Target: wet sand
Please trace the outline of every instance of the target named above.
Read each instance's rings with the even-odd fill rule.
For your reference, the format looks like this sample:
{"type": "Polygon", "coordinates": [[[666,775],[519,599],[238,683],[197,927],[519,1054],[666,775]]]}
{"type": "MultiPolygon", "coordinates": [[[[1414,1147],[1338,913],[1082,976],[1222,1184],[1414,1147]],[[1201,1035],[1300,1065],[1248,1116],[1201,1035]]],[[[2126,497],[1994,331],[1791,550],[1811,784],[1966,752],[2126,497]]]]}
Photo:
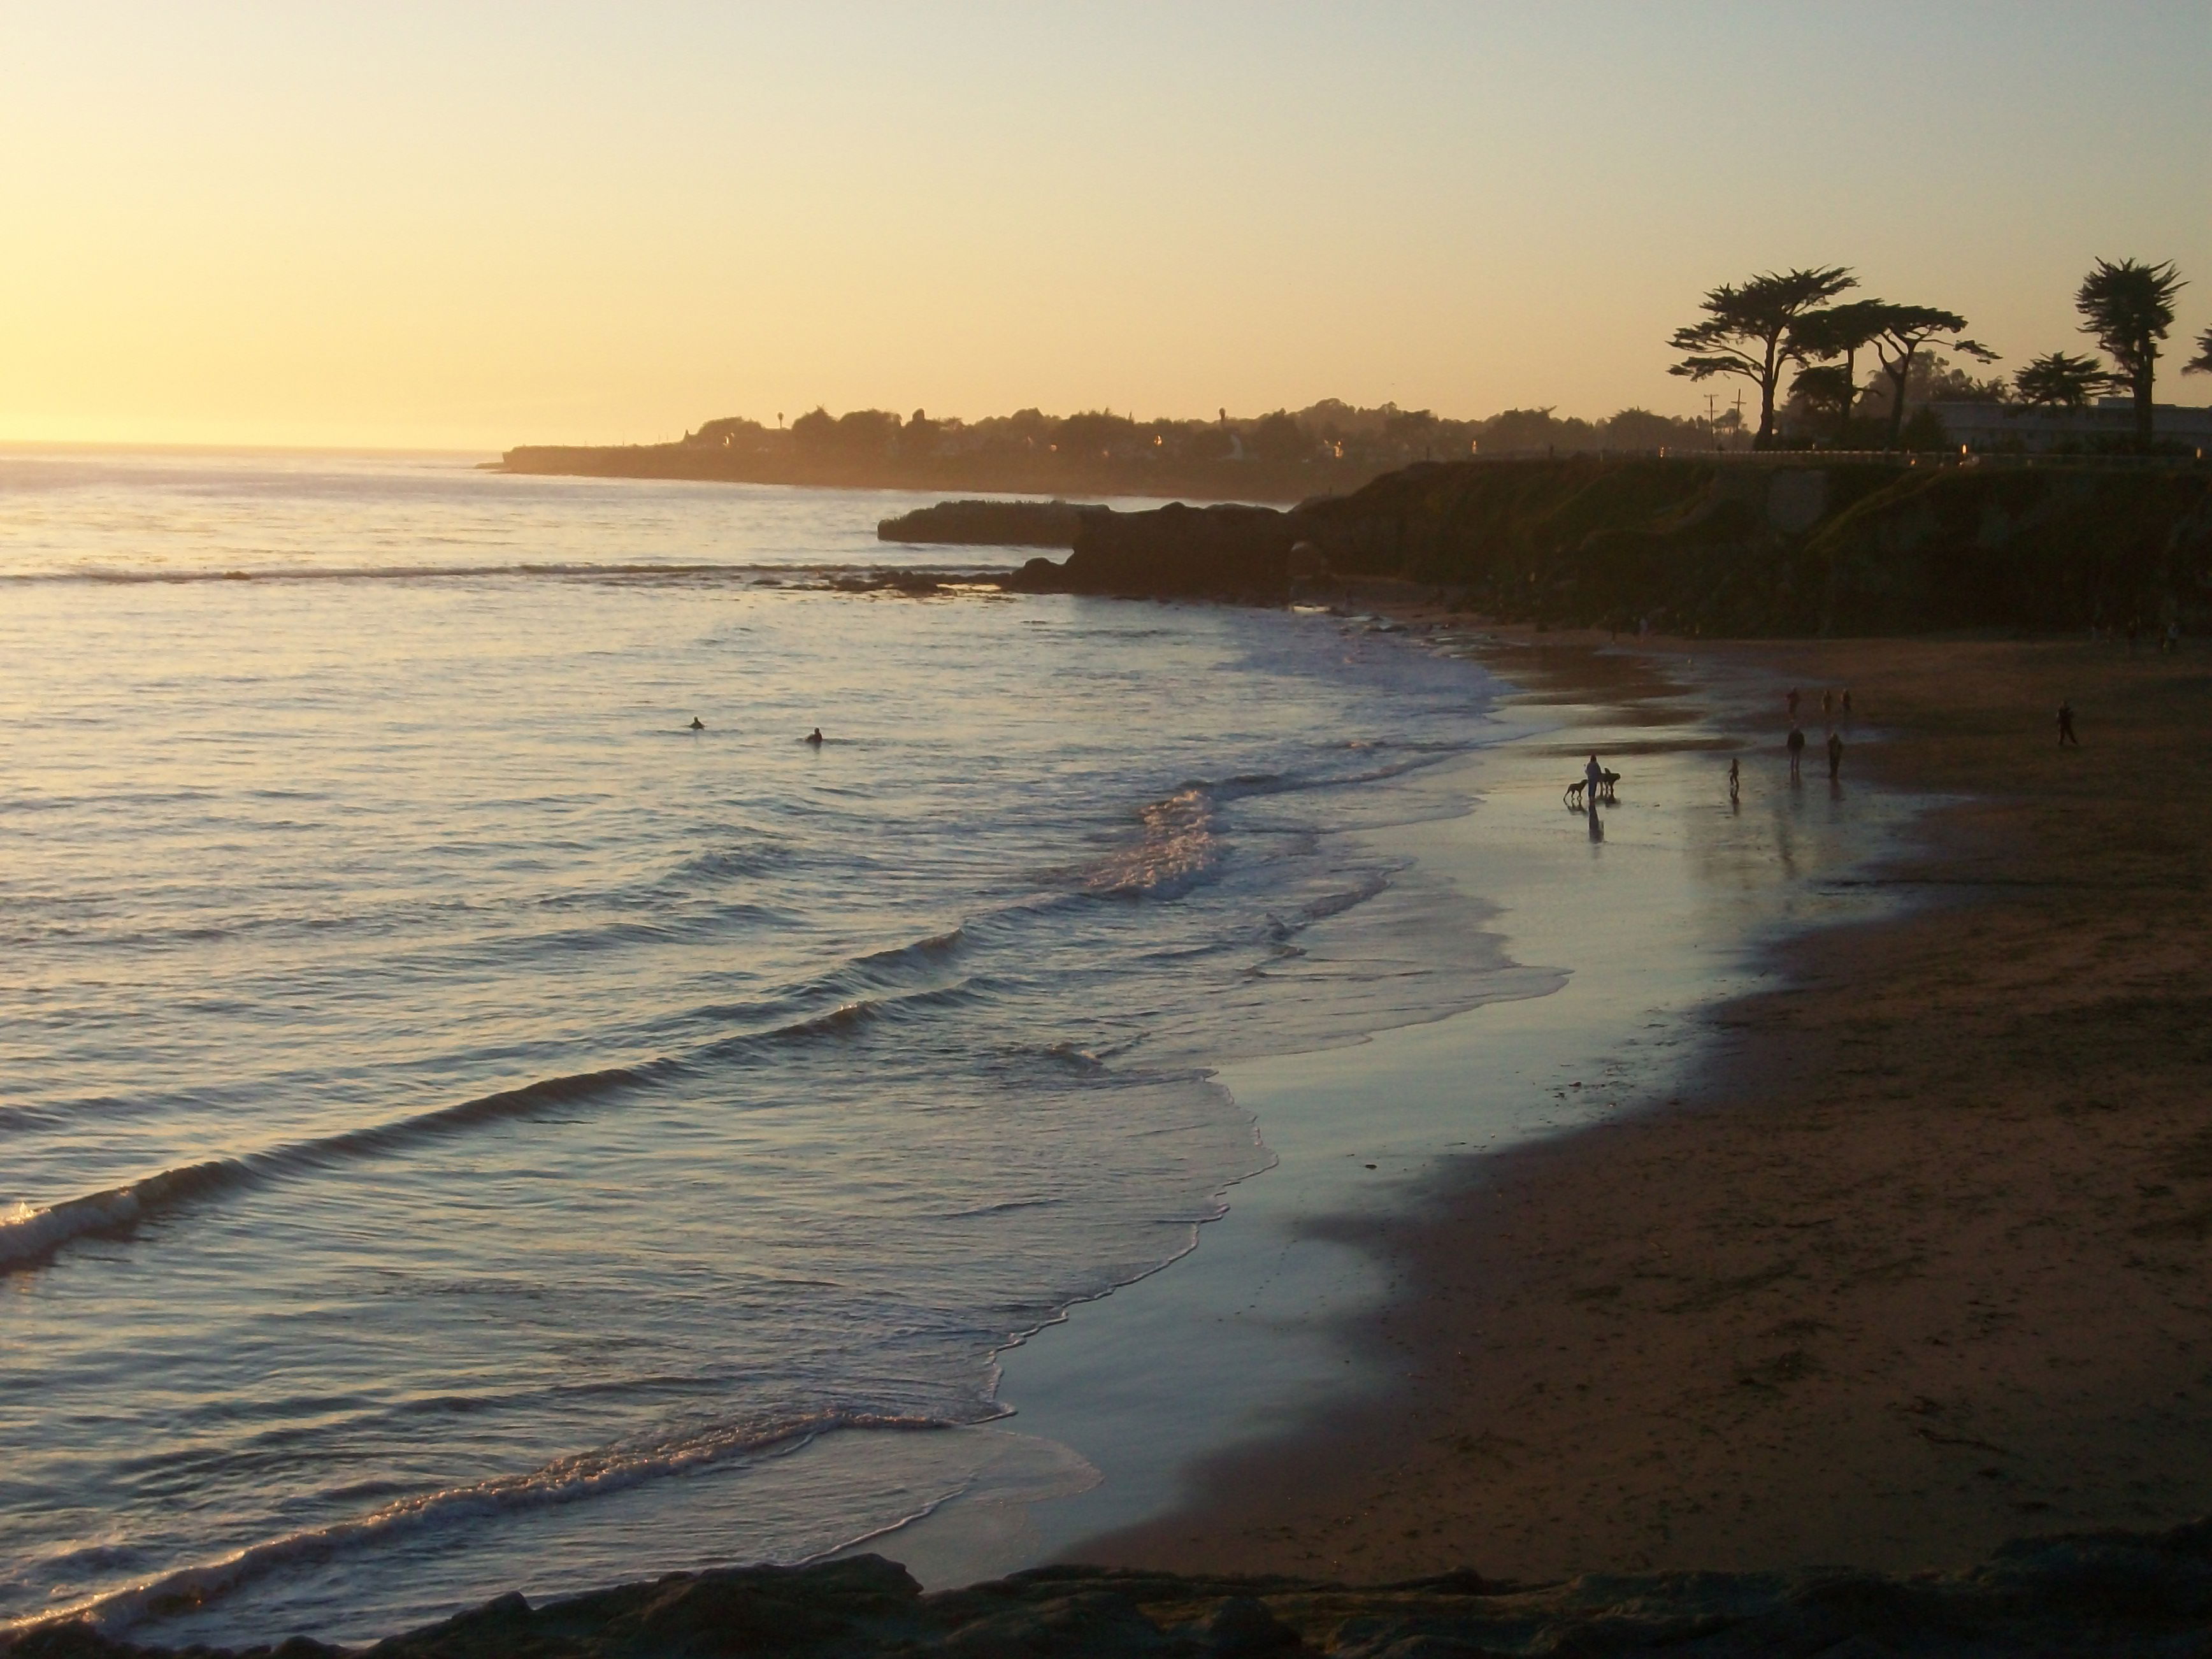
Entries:
{"type": "MultiPolygon", "coordinates": [[[[2205,969],[2206,760],[2212,677],[2202,655],[2128,657],[2119,645],[1872,641],[1786,647],[1686,647],[1700,678],[1738,684],[1761,669],[1808,688],[1805,724],[1818,745],[1820,686],[1850,686],[1856,704],[1844,775],[1968,797],[1929,815],[1917,845],[1874,878],[1916,902],[1898,919],[1826,929],[1779,947],[1780,984],[1713,1011],[1700,1069],[1599,1126],[1444,1164],[1418,1205],[1313,1224],[1376,1253],[1400,1293],[1347,1334],[1398,1385],[1211,1462],[1193,1504],[1068,1552],[1090,1561],[1384,1578],[1464,1566],[1516,1578],[1659,1567],[1759,1568],[1826,1560],[1892,1569],[1963,1563],[2024,1532],[2168,1522],[2212,1509],[2212,976],[2205,969]],[[2051,715],[2062,696],[2079,709],[2081,748],[2058,750],[2051,715]]],[[[1507,650],[1508,672],[1585,698],[1590,671],[1634,677],[1634,659],[1589,656],[1558,640],[1507,650]]],[[[1746,773],[1763,788],[1784,769],[1781,704],[1742,715],[1746,773]]],[[[1828,787],[1808,755],[1807,789],[1828,787]]]]}

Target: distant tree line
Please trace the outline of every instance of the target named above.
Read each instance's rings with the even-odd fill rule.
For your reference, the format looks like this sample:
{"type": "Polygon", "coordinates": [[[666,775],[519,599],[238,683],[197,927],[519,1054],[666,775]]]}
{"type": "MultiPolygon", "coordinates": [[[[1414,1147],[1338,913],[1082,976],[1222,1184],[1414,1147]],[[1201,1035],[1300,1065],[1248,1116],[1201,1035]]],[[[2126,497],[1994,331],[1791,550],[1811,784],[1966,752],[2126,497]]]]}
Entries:
{"type": "MultiPolygon", "coordinates": [[[[2006,380],[1978,380],[1943,354],[1989,364],[1997,355],[1966,335],[1967,319],[1944,307],[1839,297],[1859,285],[1850,268],[1837,266],[1770,271],[1709,290],[1701,302],[1702,319],[1674,331],[1668,343],[1681,356],[1668,372],[1697,381],[1729,376],[1745,379],[1758,391],[1759,422],[1752,443],[1760,448],[1824,441],[1839,447],[1923,447],[1942,441],[1941,427],[1925,406],[1935,401],[1990,401],[2079,409],[2102,392],[2126,393],[2134,405],[2134,446],[2147,453],[2155,444],[2154,387],[2162,345],[2174,322],[2174,297],[2185,283],[2174,264],[2100,258],[2080,284],[2075,301],[2083,331],[2094,337],[2105,357],[2055,350],[2033,357],[2006,380]],[[1858,365],[1871,358],[1868,383],[1860,384],[1858,365]]],[[[2212,329],[2207,329],[2183,373],[2212,372],[2212,329]]]]}
{"type": "Polygon", "coordinates": [[[1672,417],[1632,406],[1598,421],[1558,416],[1553,408],[1510,409],[1482,419],[1457,419],[1389,404],[1367,409],[1330,398],[1300,410],[1232,418],[1224,410],[1213,421],[1138,416],[1103,410],[1053,417],[1033,408],[974,421],[865,409],[834,416],[822,407],[774,427],[742,416],[714,420],[684,435],[685,446],[853,461],[945,457],[1060,458],[1068,461],[1184,465],[1251,460],[1279,466],[1316,464],[1382,470],[1420,461],[1595,451],[1652,453],[1665,449],[1710,449],[1741,444],[1738,419],[1732,410],[1714,421],[1672,417]]]}

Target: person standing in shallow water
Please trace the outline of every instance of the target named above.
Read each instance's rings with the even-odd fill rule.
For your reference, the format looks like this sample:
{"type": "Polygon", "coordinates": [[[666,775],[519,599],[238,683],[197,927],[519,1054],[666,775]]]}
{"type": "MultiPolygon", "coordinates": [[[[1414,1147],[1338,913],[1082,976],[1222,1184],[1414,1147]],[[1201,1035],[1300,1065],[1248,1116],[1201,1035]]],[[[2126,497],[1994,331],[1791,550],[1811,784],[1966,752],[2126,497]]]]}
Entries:
{"type": "Polygon", "coordinates": [[[1587,808],[1594,813],[1602,787],[1603,769],[1595,755],[1591,753],[1585,769],[1585,801],[1587,808]]]}
{"type": "Polygon", "coordinates": [[[2062,702],[2057,712],[2057,743],[2062,747],[2070,744],[2080,746],[2075,729],[2074,720],[2075,717],[2070,701],[2062,702]]]}
{"type": "Polygon", "coordinates": [[[1802,755],[1807,740],[1802,727],[1793,723],[1786,741],[1790,763],[1790,775],[1793,781],[1800,778],[1802,755]]]}
{"type": "Polygon", "coordinates": [[[1828,775],[1832,783],[1838,781],[1840,763],[1844,750],[1843,740],[1835,730],[1831,729],[1828,733],[1826,744],[1828,763],[1828,775]]]}
{"type": "Polygon", "coordinates": [[[1731,757],[1727,777],[1729,797],[1733,803],[1740,797],[1740,763],[1738,758],[1731,757]]]}

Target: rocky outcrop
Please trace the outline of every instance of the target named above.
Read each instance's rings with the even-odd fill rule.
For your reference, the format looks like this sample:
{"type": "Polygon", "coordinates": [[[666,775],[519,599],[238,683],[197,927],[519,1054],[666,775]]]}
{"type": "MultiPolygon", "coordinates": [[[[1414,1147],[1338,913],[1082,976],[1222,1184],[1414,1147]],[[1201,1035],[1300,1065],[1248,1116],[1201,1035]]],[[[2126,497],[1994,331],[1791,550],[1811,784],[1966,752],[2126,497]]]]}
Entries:
{"type": "Polygon", "coordinates": [[[1188,507],[1179,503],[1133,514],[1091,507],[1081,511],[1071,555],[1063,563],[1034,559],[1007,585],[1024,591],[1055,591],[1106,595],[1224,599],[1279,604],[1290,593],[1290,551],[1296,538],[1291,517],[1275,509],[1249,506],[1188,507]]]}
{"type": "Polygon", "coordinates": [[[1446,591],[1462,609],[1503,621],[1728,635],[1882,635],[1970,629],[2069,630],[2178,619],[2193,630],[2212,624],[2212,470],[2185,465],[2136,469],[2079,465],[1936,466],[1897,462],[1823,464],[1804,461],[1581,458],[1416,465],[1346,495],[1308,501],[1286,513],[1253,507],[1087,513],[1066,564],[1032,561],[1018,584],[1034,589],[1279,599],[1295,585],[1389,577],[1446,591]]]}
{"type": "MultiPolygon", "coordinates": [[[[925,1595],[902,1567],[873,1555],[798,1568],[745,1568],[680,1575],[532,1606],[519,1594],[354,1653],[365,1659],[715,1659],[726,1656],[945,1656],[948,1658],[1263,1659],[1313,1653],[1346,1659],[1474,1659],[1504,1655],[1607,1656],[1613,1659],[1750,1659],[1750,1656],[2199,1654],[2212,1650],[2212,1520],[2158,1534],[2105,1533],[2023,1540],[1966,1571],[1897,1577],[1826,1567],[1784,1572],[1601,1575],[1540,1587],[1495,1583],[1471,1572],[1367,1588],[1289,1578],[1204,1577],[1072,1566],[1046,1568],[961,1589],[925,1595]]],[[[167,1652],[107,1638],[81,1622],[39,1626],[0,1644],[11,1659],[166,1659],[167,1652]]],[[[276,1648],[245,1650],[265,1659],[336,1659],[343,1650],[297,1637],[276,1648]]],[[[192,1659],[229,1659],[204,1649],[192,1659]]]]}
{"type": "Polygon", "coordinates": [[[887,542],[1073,548],[1083,507],[1062,501],[1014,501],[968,500],[940,502],[878,521],[878,538],[887,542]]]}

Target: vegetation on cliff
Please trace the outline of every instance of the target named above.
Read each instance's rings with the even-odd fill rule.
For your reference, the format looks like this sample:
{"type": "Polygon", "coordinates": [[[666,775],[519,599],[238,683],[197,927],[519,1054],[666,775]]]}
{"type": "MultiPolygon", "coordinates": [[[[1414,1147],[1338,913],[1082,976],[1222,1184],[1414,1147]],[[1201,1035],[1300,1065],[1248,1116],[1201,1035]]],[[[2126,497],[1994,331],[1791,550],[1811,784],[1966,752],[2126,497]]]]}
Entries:
{"type": "MultiPolygon", "coordinates": [[[[2063,352],[2043,353],[2016,372],[2013,380],[1979,380],[1946,364],[1935,346],[1986,365],[1997,355],[1965,335],[1966,318],[1946,307],[1867,299],[1828,303],[1859,283],[1849,268],[1838,266],[1770,271],[1710,289],[1700,302],[1702,319],[1673,331],[1668,344],[1681,355],[1668,373],[1696,381],[1737,376],[1757,390],[1759,416],[1753,447],[1879,447],[1890,451],[1942,447],[1942,428],[1909,426],[1905,411],[1940,389],[1952,398],[2079,409],[2098,391],[2125,392],[2134,408],[2133,452],[2156,452],[2154,394],[2156,362],[2174,319],[2174,297],[2185,283],[2174,264],[2099,258],[2074,296],[2082,325],[2115,365],[2063,352]],[[1857,356],[1871,349],[1879,371],[1865,388],[1857,384],[1857,356]],[[1784,376],[1795,365],[1788,403],[1778,402],[1784,376]]],[[[2212,372],[2212,331],[2206,331],[2203,354],[2183,372],[2212,372]]]]}

